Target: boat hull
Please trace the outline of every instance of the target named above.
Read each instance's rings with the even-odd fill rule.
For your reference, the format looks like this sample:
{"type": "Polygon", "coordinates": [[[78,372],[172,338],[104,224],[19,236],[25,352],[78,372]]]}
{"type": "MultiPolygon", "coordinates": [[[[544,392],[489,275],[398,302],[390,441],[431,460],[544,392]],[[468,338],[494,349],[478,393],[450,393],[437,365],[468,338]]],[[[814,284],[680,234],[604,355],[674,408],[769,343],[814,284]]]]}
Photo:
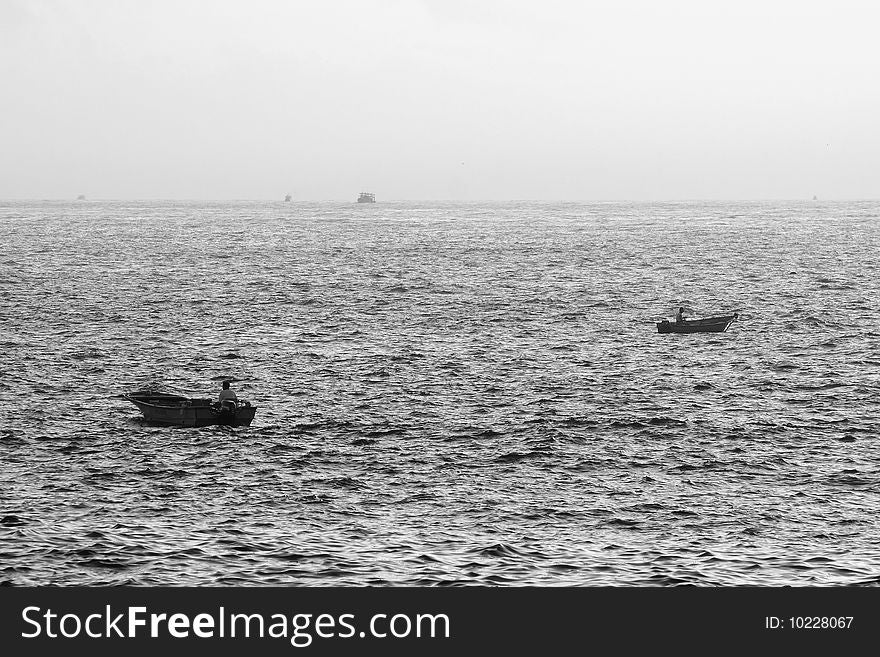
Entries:
{"type": "Polygon", "coordinates": [[[697,320],[688,320],[677,322],[670,322],[666,320],[657,323],[657,327],[658,333],[714,333],[726,331],[732,322],[738,317],[737,313],[731,315],[705,318],[697,320]]]}
{"type": "Polygon", "coordinates": [[[166,426],[200,427],[214,425],[241,426],[249,426],[255,417],[256,407],[246,403],[233,410],[221,410],[208,399],[193,399],[172,395],[142,395],[130,394],[123,397],[139,409],[148,423],[166,426]]]}

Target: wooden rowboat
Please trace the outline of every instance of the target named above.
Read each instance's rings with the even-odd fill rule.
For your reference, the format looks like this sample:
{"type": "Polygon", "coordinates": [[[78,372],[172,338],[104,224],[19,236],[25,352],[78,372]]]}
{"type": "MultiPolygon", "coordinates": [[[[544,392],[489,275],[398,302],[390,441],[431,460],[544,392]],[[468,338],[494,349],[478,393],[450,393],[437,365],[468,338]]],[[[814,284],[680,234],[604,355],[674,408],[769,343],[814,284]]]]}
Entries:
{"type": "Polygon", "coordinates": [[[657,323],[657,327],[658,333],[692,333],[725,332],[732,322],[738,317],[738,312],[730,315],[710,317],[692,320],[687,320],[676,322],[671,322],[667,319],[657,323]]]}
{"type": "Polygon", "coordinates": [[[223,407],[217,402],[204,398],[191,398],[173,394],[145,391],[126,393],[122,397],[137,406],[147,422],[155,424],[194,427],[214,425],[249,426],[254,418],[257,406],[253,406],[247,401],[240,402],[237,406],[231,404],[223,407]]]}

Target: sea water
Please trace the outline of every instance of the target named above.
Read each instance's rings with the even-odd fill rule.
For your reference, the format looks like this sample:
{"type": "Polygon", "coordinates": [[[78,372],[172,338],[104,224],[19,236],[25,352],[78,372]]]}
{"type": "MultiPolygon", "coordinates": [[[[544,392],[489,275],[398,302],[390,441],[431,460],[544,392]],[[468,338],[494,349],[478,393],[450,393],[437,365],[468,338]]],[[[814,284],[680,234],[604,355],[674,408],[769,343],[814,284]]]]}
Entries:
{"type": "Polygon", "coordinates": [[[259,585],[876,585],[880,580],[880,456],[880,202],[669,203],[157,202],[0,202],[0,584],[259,585]],[[227,377],[238,395],[259,407],[251,427],[168,428],[149,426],[120,393],[150,387],[214,397],[227,377]],[[655,325],[681,305],[690,316],[740,313],[725,334],[660,335],[655,325]]]}

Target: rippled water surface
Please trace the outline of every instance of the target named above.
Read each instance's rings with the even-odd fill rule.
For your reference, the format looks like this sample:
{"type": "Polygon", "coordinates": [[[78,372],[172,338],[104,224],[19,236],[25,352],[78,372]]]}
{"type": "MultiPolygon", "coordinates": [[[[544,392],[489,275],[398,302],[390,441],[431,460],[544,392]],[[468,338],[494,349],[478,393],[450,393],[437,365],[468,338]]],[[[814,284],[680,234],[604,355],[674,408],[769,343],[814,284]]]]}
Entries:
{"type": "Polygon", "coordinates": [[[592,585],[876,585],[880,580],[880,451],[880,203],[572,204],[0,202],[0,582],[9,584],[592,585]],[[259,409],[251,427],[166,428],[147,426],[120,392],[161,385],[199,396],[215,396],[224,377],[259,409]],[[724,334],[658,335],[654,322],[671,315],[681,300],[693,315],[739,311],[739,319],[724,334]]]}

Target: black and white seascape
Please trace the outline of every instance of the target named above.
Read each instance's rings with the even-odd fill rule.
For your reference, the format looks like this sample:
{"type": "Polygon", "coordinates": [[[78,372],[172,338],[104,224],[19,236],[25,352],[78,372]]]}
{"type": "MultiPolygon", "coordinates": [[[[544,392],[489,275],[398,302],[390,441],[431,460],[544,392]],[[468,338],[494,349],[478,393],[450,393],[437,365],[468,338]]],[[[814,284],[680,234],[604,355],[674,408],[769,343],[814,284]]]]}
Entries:
{"type": "MultiPolygon", "coordinates": [[[[480,589],[554,588],[554,595],[601,587],[875,587],[880,585],[880,60],[880,4],[855,0],[321,0],[0,0],[0,586],[23,587],[127,587],[135,610],[142,588],[179,587],[308,587],[357,587],[377,610],[404,587],[431,587],[431,596],[482,595],[480,589]],[[719,332],[684,332],[720,316],[719,332]]],[[[799,631],[795,615],[821,613],[865,629],[871,620],[845,606],[789,609],[769,603],[713,630],[708,644],[776,617],[799,631]]],[[[525,615],[510,614],[486,638],[528,639],[525,615]]],[[[643,614],[614,615],[659,644],[638,618],[658,621],[652,597],[643,614]]],[[[453,607],[456,638],[481,614],[453,607]]],[[[674,642],[698,624],[675,606],[674,642]]],[[[325,600],[278,600],[320,614],[325,600]]],[[[17,602],[8,628],[31,630],[17,602]]],[[[585,633],[607,623],[585,611],[585,633]]],[[[562,623],[553,618],[539,636],[552,637],[562,623]]],[[[65,611],[47,597],[40,608],[65,611]]]]}
{"type": "Polygon", "coordinates": [[[880,205],[876,202],[686,202],[644,203],[468,202],[126,202],[84,201],[6,201],[0,204],[0,396],[3,420],[0,429],[0,583],[15,585],[658,585],[877,585],[878,433],[880,426],[880,205]],[[173,428],[149,426],[120,393],[149,386],[215,398],[224,379],[258,408],[250,427],[173,428]],[[740,313],[726,333],[658,335],[655,324],[681,305],[691,314],[740,313]]]}

